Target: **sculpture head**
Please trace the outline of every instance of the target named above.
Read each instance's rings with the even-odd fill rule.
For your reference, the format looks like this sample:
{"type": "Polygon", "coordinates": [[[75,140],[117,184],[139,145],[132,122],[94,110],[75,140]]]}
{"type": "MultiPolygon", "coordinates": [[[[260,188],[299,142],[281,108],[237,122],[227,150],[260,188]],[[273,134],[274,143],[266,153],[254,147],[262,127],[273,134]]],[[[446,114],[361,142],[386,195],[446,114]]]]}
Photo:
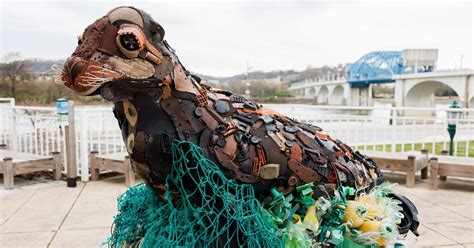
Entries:
{"type": "Polygon", "coordinates": [[[141,82],[164,82],[172,80],[174,67],[180,64],[176,56],[164,39],[165,32],[161,25],[143,11],[132,7],[122,7],[111,10],[108,14],[97,20],[86,28],[83,34],[78,37],[78,45],[70,57],[66,60],[61,75],[61,79],[65,85],[80,95],[98,94],[97,90],[104,84],[123,81],[140,83],[141,82]]]}

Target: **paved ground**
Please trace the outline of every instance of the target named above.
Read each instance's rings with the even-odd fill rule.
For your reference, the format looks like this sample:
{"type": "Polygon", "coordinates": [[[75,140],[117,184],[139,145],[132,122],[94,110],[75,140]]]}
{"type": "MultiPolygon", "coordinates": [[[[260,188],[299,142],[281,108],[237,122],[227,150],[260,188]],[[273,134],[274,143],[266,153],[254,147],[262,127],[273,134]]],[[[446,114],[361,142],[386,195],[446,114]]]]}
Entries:
{"type": "MultiPolygon", "coordinates": [[[[14,190],[7,191],[3,189],[3,183],[0,177],[0,247],[98,247],[108,237],[113,217],[116,213],[115,201],[117,196],[126,190],[122,177],[115,177],[95,182],[79,183],[77,188],[67,188],[63,182],[16,180],[17,186],[14,190]]],[[[415,247],[474,247],[474,181],[449,180],[445,183],[441,183],[439,191],[428,191],[426,181],[418,180],[415,189],[404,188],[402,175],[392,175],[387,178],[393,182],[398,182],[402,185],[397,186],[397,190],[410,198],[418,207],[422,224],[419,229],[421,236],[416,239],[411,235],[407,238],[413,241],[415,247]]]]}

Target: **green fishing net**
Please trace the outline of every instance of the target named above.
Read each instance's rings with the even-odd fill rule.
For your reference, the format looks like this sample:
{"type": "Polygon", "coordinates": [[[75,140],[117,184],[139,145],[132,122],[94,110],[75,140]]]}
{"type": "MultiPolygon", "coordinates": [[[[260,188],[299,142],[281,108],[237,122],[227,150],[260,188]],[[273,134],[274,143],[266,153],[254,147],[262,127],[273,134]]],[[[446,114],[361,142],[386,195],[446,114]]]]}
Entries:
{"type": "Polygon", "coordinates": [[[247,184],[238,184],[233,180],[227,179],[218,166],[204,156],[202,150],[191,142],[177,141],[171,145],[173,160],[172,172],[168,175],[165,186],[166,190],[164,198],[159,197],[152,189],[143,184],[131,188],[118,198],[118,204],[119,214],[115,217],[112,236],[108,238],[108,246],[113,247],[120,247],[134,245],[144,247],[231,247],[237,246],[254,247],[283,247],[283,241],[282,234],[278,230],[259,201],[255,198],[252,186],[247,184]]]}
{"type": "Polygon", "coordinates": [[[399,211],[399,202],[387,196],[390,191],[391,185],[384,183],[375,187],[367,194],[363,193],[356,196],[355,188],[340,186],[330,195],[313,198],[313,183],[298,186],[295,192],[284,194],[272,188],[272,199],[269,204],[261,203],[255,196],[253,188],[250,184],[240,184],[226,177],[218,166],[204,156],[201,148],[189,142],[175,141],[171,146],[173,162],[171,173],[167,176],[165,185],[166,193],[161,197],[151,188],[143,184],[132,187],[118,198],[118,206],[119,214],[115,217],[112,234],[107,242],[110,247],[275,247],[355,247],[366,248],[377,247],[378,241],[393,245],[400,239],[398,233],[388,231],[381,227],[390,227],[391,231],[396,230],[395,223],[400,220],[399,211]],[[349,201],[348,197],[354,198],[368,209],[378,213],[371,219],[364,218],[364,222],[374,221],[381,224],[379,228],[374,230],[350,228],[348,222],[343,221],[349,201]]]}

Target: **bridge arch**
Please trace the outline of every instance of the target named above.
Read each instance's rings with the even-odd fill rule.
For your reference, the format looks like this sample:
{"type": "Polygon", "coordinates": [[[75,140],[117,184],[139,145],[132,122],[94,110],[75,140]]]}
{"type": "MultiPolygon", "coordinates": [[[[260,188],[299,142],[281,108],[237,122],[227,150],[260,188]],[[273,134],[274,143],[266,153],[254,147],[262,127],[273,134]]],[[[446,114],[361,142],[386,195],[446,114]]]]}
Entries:
{"type": "Polygon", "coordinates": [[[408,89],[405,98],[405,103],[406,102],[405,106],[410,107],[435,107],[434,100],[434,95],[436,91],[442,87],[446,87],[452,90],[458,98],[461,94],[456,89],[452,87],[448,84],[438,81],[432,80],[428,80],[426,81],[422,81],[414,85],[408,89]]]}
{"type": "Polygon", "coordinates": [[[310,98],[315,98],[317,95],[317,91],[315,87],[311,87],[309,90],[309,94],[310,98]]]}
{"type": "Polygon", "coordinates": [[[318,94],[317,95],[317,103],[320,104],[327,104],[328,102],[329,94],[329,90],[327,86],[322,86],[319,90],[318,94]]]}
{"type": "Polygon", "coordinates": [[[468,103],[468,107],[470,108],[474,108],[474,96],[471,96],[471,97],[468,103]]]}
{"type": "Polygon", "coordinates": [[[328,101],[330,105],[342,105],[344,104],[343,99],[344,101],[344,88],[340,85],[336,85],[331,92],[329,96],[329,100],[328,101]]]}
{"type": "Polygon", "coordinates": [[[303,88],[301,89],[299,89],[295,90],[296,96],[303,98],[306,96],[305,89],[303,88]]]}

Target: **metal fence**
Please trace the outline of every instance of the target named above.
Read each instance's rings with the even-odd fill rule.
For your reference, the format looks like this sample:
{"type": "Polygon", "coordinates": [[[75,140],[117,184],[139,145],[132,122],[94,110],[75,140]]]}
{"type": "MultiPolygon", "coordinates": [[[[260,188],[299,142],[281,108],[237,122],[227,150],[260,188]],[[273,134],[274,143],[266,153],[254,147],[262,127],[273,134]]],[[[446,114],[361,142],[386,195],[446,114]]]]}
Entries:
{"type": "MultiPolygon", "coordinates": [[[[341,140],[359,150],[376,150],[388,152],[402,152],[426,149],[433,154],[438,154],[449,147],[449,136],[447,130],[447,113],[450,109],[444,107],[436,108],[363,107],[300,105],[265,104],[265,106],[296,119],[322,127],[328,134],[341,140]]],[[[5,144],[8,149],[23,152],[44,155],[48,155],[54,151],[60,151],[65,162],[65,141],[64,128],[57,119],[56,107],[37,107],[15,106],[13,101],[5,104],[0,104],[0,144],[5,144]]],[[[88,180],[88,173],[83,175],[81,171],[88,171],[90,151],[97,151],[101,154],[121,152],[125,151],[120,129],[113,115],[111,106],[75,106],[76,153],[78,164],[78,172],[84,182],[88,180]]],[[[455,137],[454,155],[465,157],[474,157],[474,109],[457,109],[462,113],[457,121],[457,133],[455,137]]]]}

